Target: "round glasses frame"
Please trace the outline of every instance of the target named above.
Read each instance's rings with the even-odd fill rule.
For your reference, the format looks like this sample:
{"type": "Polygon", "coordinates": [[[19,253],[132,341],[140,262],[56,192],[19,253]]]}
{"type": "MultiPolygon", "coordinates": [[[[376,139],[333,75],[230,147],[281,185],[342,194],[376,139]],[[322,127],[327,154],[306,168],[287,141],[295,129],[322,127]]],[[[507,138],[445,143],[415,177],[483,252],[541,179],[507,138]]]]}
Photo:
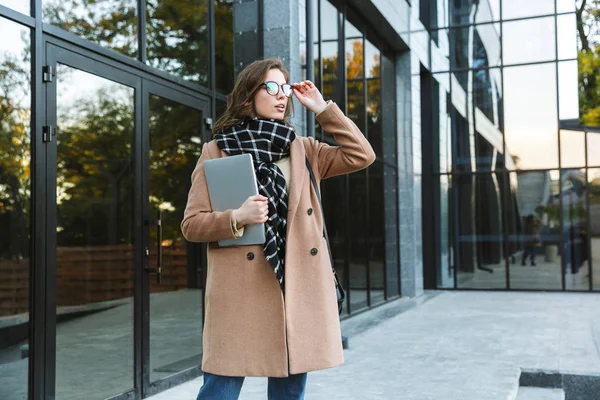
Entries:
{"type": "Polygon", "coordinates": [[[292,97],[293,93],[292,86],[289,84],[283,84],[279,85],[277,82],[271,81],[267,81],[262,84],[266,87],[265,88],[267,93],[272,96],[276,96],[279,92],[280,88],[280,86],[283,93],[287,98],[292,97]]]}

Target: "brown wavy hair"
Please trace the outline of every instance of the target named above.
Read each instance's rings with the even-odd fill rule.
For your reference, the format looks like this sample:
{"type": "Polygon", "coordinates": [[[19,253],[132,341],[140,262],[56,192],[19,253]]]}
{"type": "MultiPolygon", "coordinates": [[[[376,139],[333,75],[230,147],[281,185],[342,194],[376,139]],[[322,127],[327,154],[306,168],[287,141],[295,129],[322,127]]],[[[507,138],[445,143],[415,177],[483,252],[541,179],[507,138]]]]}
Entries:
{"type": "MultiPolygon", "coordinates": [[[[261,87],[269,70],[274,69],[279,69],[283,74],[287,82],[289,82],[289,73],[284,67],[282,61],[278,58],[269,58],[255,61],[245,67],[238,75],[234,88],[227,98],[227,107],[225,112],[216,122],[212,131],[215,134],[224,129],[240,123],[247,117],[252,115],[255,110],[254,101],[254,95],[261,87]]],[[[284,122],[289,125],[288,119],[293,113],[293,100],[289,97],[284,116],[284,122]]]]}

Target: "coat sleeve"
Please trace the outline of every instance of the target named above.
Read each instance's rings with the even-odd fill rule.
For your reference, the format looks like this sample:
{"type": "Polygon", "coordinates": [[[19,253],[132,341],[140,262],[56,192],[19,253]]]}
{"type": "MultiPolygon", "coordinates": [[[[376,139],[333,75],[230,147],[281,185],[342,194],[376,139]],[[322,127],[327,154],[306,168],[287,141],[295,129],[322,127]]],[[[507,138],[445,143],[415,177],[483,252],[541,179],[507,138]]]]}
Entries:
{"type": "Polygon", "coordinates": [[[210,158],[207,144],[204,144],[201,156],[192,174],[192,184],[188,194],[188,198],[181,226],[182,233],[187,240],[193,242],[212,242],[224,239],[234,239],[236,238],[232,225],[232,210],[228,210],[223,212],[212,211],[208,191],[204,168],[204,161],[210,158]]]}
{"type": "Polygon", "coordinates": [[[343,113],[335,103],[330,103],[325,110],[318,114],[316,118],[319,123],[326,132],[331,133],[339,146],[332,146],[315,140],[310,138],[314,154],[318,164],[319,175],[322,179],[354,172],[365,168],[374,162],[376,156],[370,144],[357,126],[348,118],[343,113]]]}

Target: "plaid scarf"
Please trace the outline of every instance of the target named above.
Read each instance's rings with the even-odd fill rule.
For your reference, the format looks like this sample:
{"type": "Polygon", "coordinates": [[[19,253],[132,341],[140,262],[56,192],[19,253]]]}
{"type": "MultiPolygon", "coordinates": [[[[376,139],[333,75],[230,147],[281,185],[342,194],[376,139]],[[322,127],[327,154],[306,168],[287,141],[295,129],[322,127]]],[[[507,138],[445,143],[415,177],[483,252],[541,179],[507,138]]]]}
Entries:
{"type": "Polygon", "coordinates": [[[253,118],[247,117],[243,123],[224,129],[213,135],[220,149],[230,155],[236,155],[247,153],[252,155],[259,193],[269,199],[268,204],[268,219],[265,225],[265,235],[264,254],[273,269],[282,290],[284,290],[285,248],[288,207],[288,196],[285,179],[280,169],[274,162],[290,155],[290,145],[296,138],[294,130],[286,125],[281,121],[253,118]]]}

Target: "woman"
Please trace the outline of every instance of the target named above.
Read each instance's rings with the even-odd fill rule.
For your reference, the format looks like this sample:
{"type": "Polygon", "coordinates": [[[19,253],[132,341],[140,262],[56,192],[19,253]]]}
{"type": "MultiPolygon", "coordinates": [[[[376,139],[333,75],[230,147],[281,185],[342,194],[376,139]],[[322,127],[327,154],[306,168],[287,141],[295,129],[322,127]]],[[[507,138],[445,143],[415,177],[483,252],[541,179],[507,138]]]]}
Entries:
{"type": "Polygon", "coordinates": [[[213,131],[215,139],[203,146],[202,154],[192,175],[192,183],[181,229],[186,239],[193,242],[208,242],[208,264],[205,299],[206,311],[203,335],[203,360],[204,382],[197,399],[237,399],[245,376],[268,376],[268,399],[303,399],[307,372],[334,367],[344,362],[334,280],[323,232],[323,218],[317,196],[312,187],[305,159],[309,159],[317,181],[366,168],[376,157],[363,133],[331,102],[326,102],[311,81],[288,85],[289,75],[279,59],[254,61],[239,74],[224,114],[217,122],[213,131]],[[239,209],[216,212],[211,210],[203,164],[205,160],[244,153],[252,154],[260,195],[248,198],[239,209]],[[331,146],[309,138],[297,136],[287,121],[292,108],[291,95],[316,116],[323,129],[333,135],[339,146],[331,146]],[[266,244],[220,248],[216,242],[221,239],[241,237],[245,225],[265,223],[266,244]]]}

